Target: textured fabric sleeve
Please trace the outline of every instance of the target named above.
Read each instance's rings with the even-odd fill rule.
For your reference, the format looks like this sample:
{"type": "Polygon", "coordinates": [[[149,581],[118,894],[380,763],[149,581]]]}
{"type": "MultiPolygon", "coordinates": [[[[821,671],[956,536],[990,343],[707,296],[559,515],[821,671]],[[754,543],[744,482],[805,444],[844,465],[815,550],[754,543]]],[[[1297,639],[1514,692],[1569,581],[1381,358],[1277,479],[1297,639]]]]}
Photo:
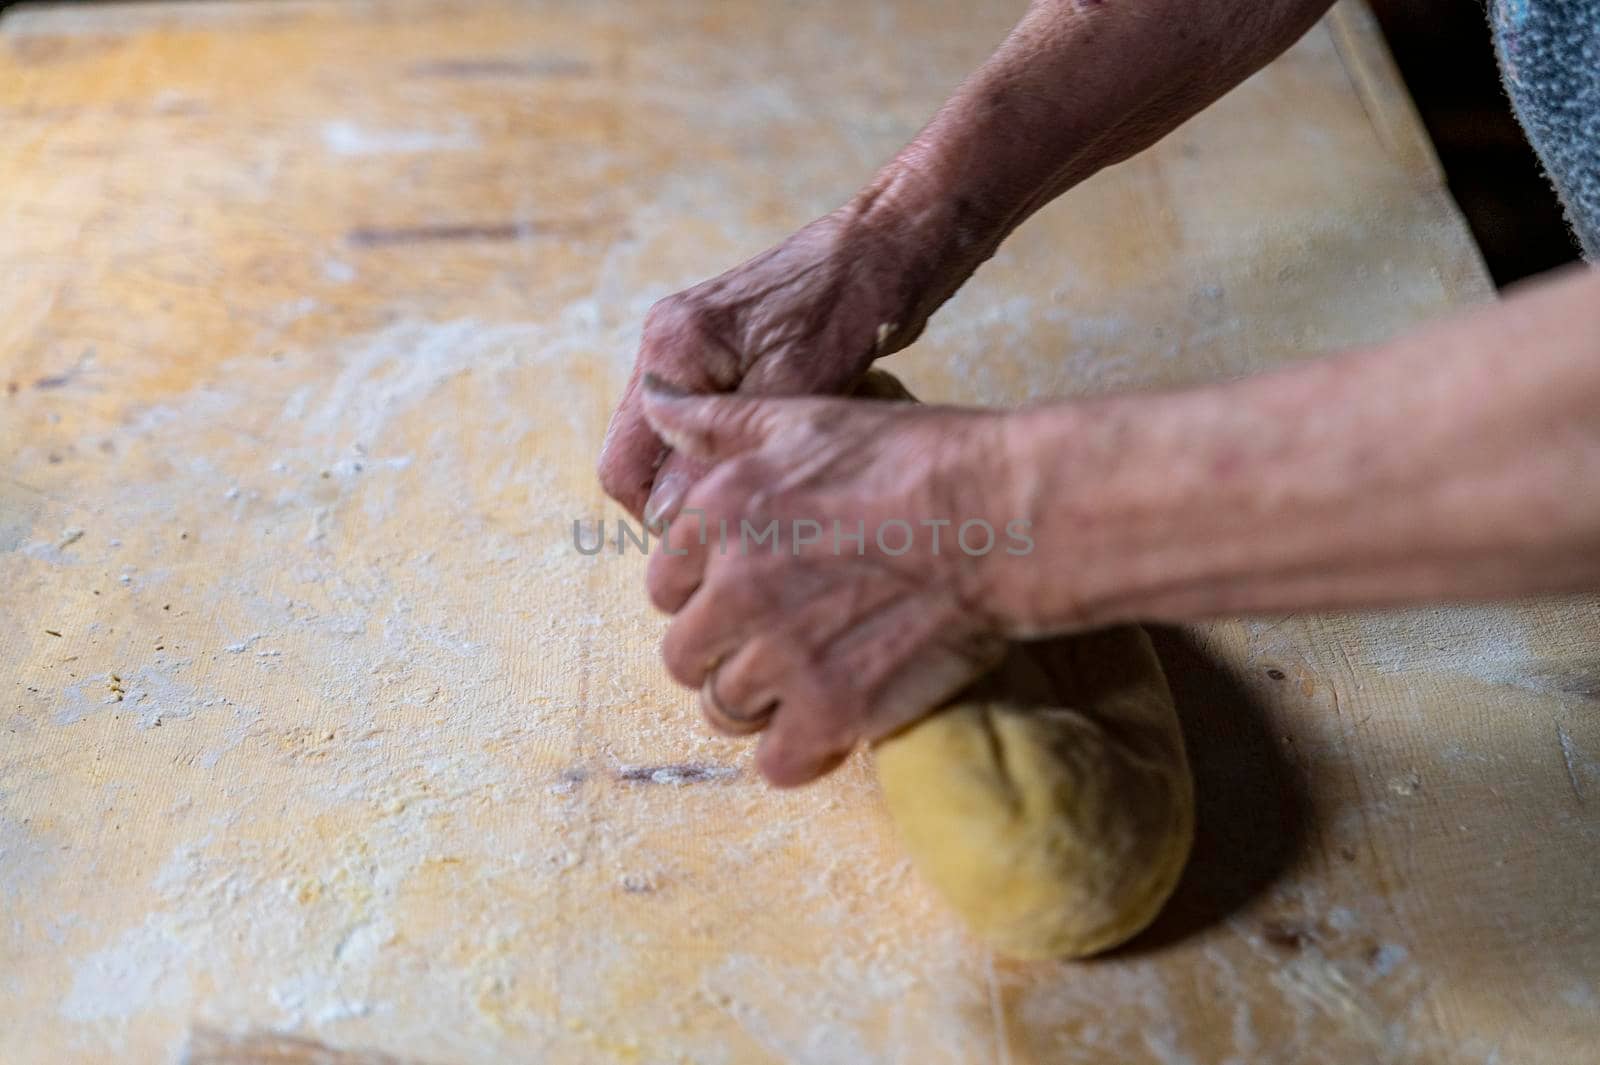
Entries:
{"type": "Polygon", "coordinates": [[[1600,0],[1491,0],[1490,16],[1505,85],[1517,115],[1562,200],[1586,260],[1600,263],[1600,0]]]}

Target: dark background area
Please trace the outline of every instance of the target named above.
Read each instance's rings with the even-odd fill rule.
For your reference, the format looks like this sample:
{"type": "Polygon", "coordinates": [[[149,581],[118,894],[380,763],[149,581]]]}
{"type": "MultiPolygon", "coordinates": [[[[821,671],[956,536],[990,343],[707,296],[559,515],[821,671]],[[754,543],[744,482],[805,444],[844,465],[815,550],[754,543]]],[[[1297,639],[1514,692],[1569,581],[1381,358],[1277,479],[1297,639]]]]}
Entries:
{"type": "MultiPolygon", "coordinates": [[[[1501,86],[1485,9],[1485,0],[1369,0],[1443,165],[1452,194],[1462,210],[1497,285],[1502,286],[1577,259],[1577,251],[1558,202],[1520,128],[1501,86]]],[[[0,12],[19,1],[0,0],[0,12]]],[[[273,0],[237,0],[241,2],[269,3],[273,0]]]]}
{"type": "Polygon", "coordinates": [[[1578,259],[1578,251],[1556,197],[1511,110],[1501,85],[1483,0],[1367,0],[1376,15],[1445,170],[1453,196],[1463,212],[1497,285],[1504,285],[1578,259]]]}

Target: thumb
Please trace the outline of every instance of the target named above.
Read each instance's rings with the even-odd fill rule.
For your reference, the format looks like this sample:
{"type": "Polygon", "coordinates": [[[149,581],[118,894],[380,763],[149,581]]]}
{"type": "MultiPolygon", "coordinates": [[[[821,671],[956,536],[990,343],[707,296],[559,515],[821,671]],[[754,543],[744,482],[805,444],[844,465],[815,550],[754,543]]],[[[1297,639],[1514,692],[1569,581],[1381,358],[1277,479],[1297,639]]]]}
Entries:
{"type": "Polygon", "coordinates": [[[714,463],[760,446],[776,428],[779,418],[773,401],[755,397],[725,394],[689,394],[651,375],[646,375],[643,382],[644,414],[652,428],[674,451],[701,462],[714,463]]]}

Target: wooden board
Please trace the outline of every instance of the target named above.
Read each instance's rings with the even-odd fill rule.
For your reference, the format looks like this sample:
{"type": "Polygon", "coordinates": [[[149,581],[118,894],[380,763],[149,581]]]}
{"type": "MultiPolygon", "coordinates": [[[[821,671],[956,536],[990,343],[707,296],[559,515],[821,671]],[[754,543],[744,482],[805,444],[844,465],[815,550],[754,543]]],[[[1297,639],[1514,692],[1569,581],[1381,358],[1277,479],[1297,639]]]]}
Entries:
{"type": "MultiPolygon", "coordinates": [[[[1009,965],[979,950],[906,868],[863,759],[802,792],[772,793],[750,771],[746,746],[705,735],[692,700],[663,677],[637,555],[584,557],[571,546],[572,519],[617,518],[591,477],[595,451],[651,301],[741,259],[848,196],[1001,37],[1021,3],[349,2],[344,1],[13,9],[0,24],[0,891],[0,1061],[751,1062],[1580,1062],[1600,1043],[1600,929],[1593,884],[1600,844],[1600,623],[1590,601],[1362,616],[1260,618],[1160,633],[1199,776],[1202,839],[1176,902],[1155,931],[1119,956],[1087,964],[1009,965]]],[[[1020,232],[894,366],[928,399],[997,402],[1214,379],[1373,340],[1492,294],[1364,12],[1344,6],[1283,59],[1153,151],[1079,188],[1020,232]]]]}

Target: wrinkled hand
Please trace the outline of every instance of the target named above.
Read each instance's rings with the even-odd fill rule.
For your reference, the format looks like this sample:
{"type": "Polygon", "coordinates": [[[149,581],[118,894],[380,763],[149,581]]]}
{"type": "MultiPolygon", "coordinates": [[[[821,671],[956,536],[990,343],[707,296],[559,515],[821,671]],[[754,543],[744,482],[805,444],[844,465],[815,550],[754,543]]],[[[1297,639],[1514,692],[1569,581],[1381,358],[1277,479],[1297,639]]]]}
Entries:
{"type": "Polygon", "coordinates": [[[921,716],[993,666],[1003,654],[1006,620],[991,612],[997,581],[1014,581],[1025,534],[1011,511],[1005,414],[858,399],[779,399],[684,395],[652,381],[641,384],[644,415],[675,452],[715,466],[690,492],[651,558],[647,584],[655,606],[674,615],[662,648],[669,673],[700,692],[711,725],[731,735],[763,731],[757,754],[758,769],[775,786],[800,785],[834,768],[857,743],[885,736],[921,716]]]}
{"type": "Polygon", "coordinates": [[[635,515],[653,522],[670,516],[690,486],[705,473],[705,467],[668,451],[642,414],[641,380],[649,373],[687,392],[787,395],[826,394],[844,391],[876,358],[911,343],[922,324],[902,320],[906,280],[886,224],[854,204],[810,224],[773,249],[713,279],[659,301],[647,316],[635,369],[610,424],[598,469],[604,490],[635,515]]]}

